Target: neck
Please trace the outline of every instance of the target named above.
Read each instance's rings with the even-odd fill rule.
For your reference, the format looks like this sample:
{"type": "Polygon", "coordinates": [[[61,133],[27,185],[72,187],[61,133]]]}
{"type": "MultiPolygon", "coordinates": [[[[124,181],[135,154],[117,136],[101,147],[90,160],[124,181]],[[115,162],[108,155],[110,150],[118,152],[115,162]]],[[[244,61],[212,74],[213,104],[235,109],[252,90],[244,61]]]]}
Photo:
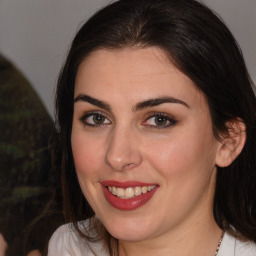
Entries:
{"type": "Polygon", "coordinates": [[[152,238],[142,241],[137,242],[123,241],[119,241],[119,256],[135,256],[139,255],[156,256],[160,255],[179,256],[214,256],[220,239],[222,234],[222,230],[218,226],[214,220],[213,215],[211,220],[197,225],[193,225],[175,228],[167,234],[152,238]]]}

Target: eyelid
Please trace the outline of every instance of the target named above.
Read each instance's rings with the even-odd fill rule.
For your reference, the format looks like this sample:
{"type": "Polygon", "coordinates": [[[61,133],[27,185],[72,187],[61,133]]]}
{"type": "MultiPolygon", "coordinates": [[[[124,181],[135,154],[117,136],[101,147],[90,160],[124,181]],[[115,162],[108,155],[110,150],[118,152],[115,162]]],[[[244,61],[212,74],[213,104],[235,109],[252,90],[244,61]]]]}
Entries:
{"type": "Polygon", "coordinates": [[[156,128],[161,129],[170,127],[176,124],[177,122],[177,120],[173,117],[166,113],[160,112],[150,112],[152,113],[148,113],[147,116],[145,120],[142,124],[151,128],[156,128]],[[151,125],[145,124],[145,122],[152,118],[154,118],[155,117],[163,117],[167,118],[167,119],[170,123],[166,125],[151,125]]]}
{"type": "Polygon", "coordinates": [[[112,122],[109,116],[105,113],[101,111],[89,111],[84,113],[83,113],[81,117],[79,119],[82,123],[83,125],[91,127],[99,127],[106,126],[110,124],[112,124],[112,122]],[[106,124],[105,123],[101,124],[91,124],[85,121],[88,118],[94,115],[97,114],[98,114],[102,116],[110,122],[106,124]]]}

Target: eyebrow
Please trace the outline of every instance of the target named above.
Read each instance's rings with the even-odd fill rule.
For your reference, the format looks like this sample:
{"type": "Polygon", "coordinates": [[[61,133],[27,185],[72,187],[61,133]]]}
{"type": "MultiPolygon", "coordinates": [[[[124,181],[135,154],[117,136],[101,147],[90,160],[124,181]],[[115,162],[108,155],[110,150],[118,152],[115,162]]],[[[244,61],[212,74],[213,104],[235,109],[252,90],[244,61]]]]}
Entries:
{"type": "Polygon", "coordinates": [[[152,107],[160,105],[166,103],[171,103],[180,104],[188,108],[190,108],[190,106],[185,102],[179,99],[172,97],[168,97],[164,96],[164,97],[155,98],[153,99],[149,99],[147,100],[136,104],[134,110],[135,108],[135,112],[136,111],[144,109],[148,107],[152,107]]]}
{"type": "Polygon", "coordinates": [[[105,102],[94,98],[84,94],[82,94],[78,95],[74,100],[74,103],[81,101],[83,102],[87,102],[91,104],[99,107],[110,112],[111,110],[111,109],[110,105],[105,102]]]}
{"type": "MultiPolygon", "coordinates": [[[[151,107],[157,106],[166,103],[171,103],[180,104],[188,108],[190,108],[190,106],[185,102],[179,99],[173,97],[169,97],[163,96],[165,97],[160,97],[146,100],[138,103],[133,107],[133,111],[138,111],[146,108],[151,107]]],[[[111,112],[111,108],[110,105],[103,101],[84,94],[81,94],[74,98],[74,103],[81,101],[83,102],[87,102],[91,104],[99,107],[110,112],[111,112]]]]}

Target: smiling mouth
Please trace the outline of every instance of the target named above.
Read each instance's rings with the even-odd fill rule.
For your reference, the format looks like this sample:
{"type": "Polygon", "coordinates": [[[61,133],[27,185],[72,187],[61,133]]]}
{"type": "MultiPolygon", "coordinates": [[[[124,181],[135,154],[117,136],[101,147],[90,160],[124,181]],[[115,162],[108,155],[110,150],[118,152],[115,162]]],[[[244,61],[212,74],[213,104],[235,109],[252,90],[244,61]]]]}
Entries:
{"type": "Polygon", "coordinates": [[[134,198],[143,194],[145,194],[153,190],[156,186],[157,185],[153,185],[149,186],[139,186],[133,187],[123,188],[112,186],[106,186],[110,193],[115,196],[122,199],[130,199],[134,198]]]}
{"type": "Polygon", "coordinates": [[[160,186],[156,184],[143,183],[135,181],[120,182],[116,181],[106,180],[101,182],[101,183],[106,200],[115,208],[122,210],[134,210],[142,206],[148,202],[153,196],[160,186]]]}

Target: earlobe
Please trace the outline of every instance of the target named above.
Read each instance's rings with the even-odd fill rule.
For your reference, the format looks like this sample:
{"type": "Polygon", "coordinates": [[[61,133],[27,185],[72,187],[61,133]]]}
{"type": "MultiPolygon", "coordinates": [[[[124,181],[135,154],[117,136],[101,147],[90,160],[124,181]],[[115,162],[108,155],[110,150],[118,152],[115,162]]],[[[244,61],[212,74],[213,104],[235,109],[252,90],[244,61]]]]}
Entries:
{"type": "Polygon", "coordinates": [[[228,133],[224,135],[220,143],[216,158],[216,165],[220,167],[226,167],[230,165],[236,158],[241,152],[245,144],[246,140],[246,127],[242,120],[238,119],[234,120],[233,120],[226,123],[226,127],[228,128],[228,133]]]}

